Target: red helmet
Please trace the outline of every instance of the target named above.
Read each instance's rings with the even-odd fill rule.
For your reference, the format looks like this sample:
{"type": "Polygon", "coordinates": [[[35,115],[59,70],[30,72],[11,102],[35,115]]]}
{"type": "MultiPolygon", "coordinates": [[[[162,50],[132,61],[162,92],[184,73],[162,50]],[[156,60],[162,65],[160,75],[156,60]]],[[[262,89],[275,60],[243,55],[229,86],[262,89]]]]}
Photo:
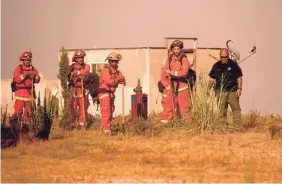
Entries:
{"type": "Polygon", "coordinates": [[[180,47],[178,48],[183,49],[183,42],[179,40],[176,40],[171,44],[170,49],[173,49],[175,47],[180,47]]]}
{"type": "Polygon", "coordinates": [[[20,61],[32,59],[32,52],[30,51],[24,51],[19,57],[19,59],[20,61]]]}
{"type": "Polygon", "coordinates": [[[72,58],[72,62],[75,62],[75,58],[85,57],[86,55],[86,54],[83,50],[79,49],[80,50],[77,50],[74,54],[72,58]]]}

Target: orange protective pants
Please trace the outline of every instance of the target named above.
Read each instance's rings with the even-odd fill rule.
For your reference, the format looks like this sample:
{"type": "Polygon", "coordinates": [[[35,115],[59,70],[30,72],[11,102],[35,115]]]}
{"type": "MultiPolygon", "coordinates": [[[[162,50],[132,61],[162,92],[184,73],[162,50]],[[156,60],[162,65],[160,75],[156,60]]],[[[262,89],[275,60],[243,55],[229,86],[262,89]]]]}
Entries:
{"type": "Polygon", "coordinates": [[[72,100],[72,113],[74,121],[76,120],[77,107],[78,108],[79,106],[79,124],[82,125],[86,125],[86,124],[88,120],[87,114],[87,110],[89,106],[89,102],[88,95],[83,96],[85,97],[73,97],[72,100]]]}
{"type": "Polygon", "coordinates": [[[14,114],[16,114],[20,121],[24,120],[22,121],[29,122],[31,120],[32,116],[32,101],[25,101],[16,99],[15,102],[15,107],[14,105],[15,110],[14,114]]]}
{"type": "Polygon", "coordinates": [[[188,89],[186,89],[182,91],[179,91],[177,95],[174,92],[172,97],[171,92],[172,91],[164,90],[164,91],[162,99],[162,105],[164,109],[162,114],[160,118],[161,122],[166,123],[167,123],[173,119],[174,117],[174,111],[173,106],[175,109],[176,115],[183,120],[184,123],[190,123],[191,121],[190,111],[191,105],[190,94],[190,90],[188,89]]]}
{"type": "Polygon", "coordinates": [[[100,126],[103,131],[107,133],[110,131],[110,125],[114,111],[115,111],[114,100],[114,95],[112,94],[102,93],[104,94],[99,94],[98,96],[100,103],[101,118],[101,122],[100,126]]]}

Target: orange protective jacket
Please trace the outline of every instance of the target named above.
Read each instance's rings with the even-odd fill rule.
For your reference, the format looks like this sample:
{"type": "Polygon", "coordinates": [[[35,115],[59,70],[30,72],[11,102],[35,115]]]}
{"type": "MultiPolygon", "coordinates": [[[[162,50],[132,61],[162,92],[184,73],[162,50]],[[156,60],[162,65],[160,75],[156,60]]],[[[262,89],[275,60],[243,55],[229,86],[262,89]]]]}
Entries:
{"type": "Polygon", "coordinates": [[[32,90],[32,79],[30,78],[25,78],[25,74],[26,76],[27,72],[32,71],[34,71],[35,74],[33,79],[33,83],[39,83],[40,81],[40,77],[37,69],[33,67],[33,70],[32,70],[32,66],[30,66],[28,67],[23,64],[22,65],[22,72],[20,65],[15,68],[13,78],[16,83],[16,87],[17,89],[15,93],[15,99],[26,101],[30,101],[36,96],[32,96],[35,95],[32,90]]]}
{"type": "Polygon", "coordinates": [[[119,78],[124,77],[121,71],[118,70],[114,71],[114,70],[107,67],[105,69],[104,67],[100,74],[99,83],[99,89],[105,89],[105,90],[113,93],[115,92],[118,85],[118,83],[116,83],[115,79],[119,78]]]}
{"type": "MultiPolygon", "coordinates": [[[[188,72],[190,68],[190,64],[187,58],[185,57],[182,58],[182,63],[181,65],[180,58],[181,56],[176,57],[174,54],[171,58],[171,62],[169,62],[169,57],[167,60],[165,65],[162,70],[163,70],[161,73],[161,81],[167,90],[171,90],[170,82],[169,78],[165,76],[166,71],[170,69],[171,75],[178,77],[186,77],[188,72]]],[[[182,91],[187,89],[189,88],[187,83],[180,82],[178,91],[182,91]]],[[[177,82],[173,81],[175,87],[177,83],[177,82]]]]}
{"type": "Polygon", "coordinates": [[[85,89],[86,86],[85,81],[89,75],[90,70],[90,66],[87,64],[81,65],[77,63],[75,63],[69,66],[69,71],[68,78],[70,85],[71,86],[73,87],[72,91],[73,97],[80,97],[84,96],[82,94],[84,93],[84,95],[88,95],[88,89],[85,89]],[[84,92],[83,93],[82,90],[82,84],[84,88],[84,92]],[[82,79],[83,77],[83,81],[82,79]]]}

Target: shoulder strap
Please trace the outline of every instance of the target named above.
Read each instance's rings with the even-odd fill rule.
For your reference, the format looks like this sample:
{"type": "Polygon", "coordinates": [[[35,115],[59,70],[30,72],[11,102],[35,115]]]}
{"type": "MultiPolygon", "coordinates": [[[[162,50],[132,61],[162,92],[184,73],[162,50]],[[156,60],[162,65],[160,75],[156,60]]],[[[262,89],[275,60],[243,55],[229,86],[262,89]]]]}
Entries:
{"type": "MultiPolygon", "coordinates": [[[[110,75],[114,74],[111,69],[110,67],[105,67],[103,68],[108,68],[109,69],[109,73],[110,75]]],[[[116,74],[119,75],[119,70],[116,70],[116,74]]]]}
{"type": "Polygon", "coordinates": [[[183,53],[180,58],[180,62],[182,66],[183,58],[187,58],[187,56],[183,53]]]}
{"type": "Polygon", "coordinates": [[[109,74],[112,75],[113,73],[110,67],[108,68],[109,70],[109,74]]]}
{"type": "MultiPolygon", "coordinates": [[[[180,60],[181,65],[182,65],[182,61],[184,57],[188,58],[187,57],[184,53],[182,55],[181,53],[180,60]]],[[[174,55],[169,56],[169,69],[171,69],[170,65],[171,63],[172,57],[174,55]]]]}
{"type": "Polygon", "coordinates": [[[69,72],[72,72],[74,69],[74,63],[70,65],[69,68],[69,72]]]}
{"type": "MultiPolygon", "coordinates": [[[[19,65],[20,69],[20,73],[23,74],[23,68],[22,64],[19,65]]],[[[32,71],[34,71],[34,67],[32,65],[31,68],[32,66],[32,71]]]]}
{"type": "Polygon", "coordinates": [[[20,74],[23,74],[23,68],[22,64],[19,65],[20,69],[20,74]]]}
{"type": "Polygon", "coordinates": [[[83,69],[85,69],[86,63],[83,63],[82,66],[83,69]]]}
{"type": "Polygon", "coordinates": [[[170,66],[173,54],[170,56],[169,57],[169,61],[168,66],[169,64],[169,70],[171,70],[171,66],[170,66]]]}

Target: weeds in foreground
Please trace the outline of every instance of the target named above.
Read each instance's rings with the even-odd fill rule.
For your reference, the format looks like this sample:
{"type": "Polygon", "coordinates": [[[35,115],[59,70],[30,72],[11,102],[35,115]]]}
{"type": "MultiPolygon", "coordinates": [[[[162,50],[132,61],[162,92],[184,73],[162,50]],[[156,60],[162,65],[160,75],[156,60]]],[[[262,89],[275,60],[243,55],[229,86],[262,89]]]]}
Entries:
{"type": "Polygon", "coordinates": [[[54,119],[58,119],[58,98],[55,97],[50,94],[52,93],[46,94],[46,89],[44,95],[43,106],[41,103],[40,92],[38,93],[37,104],[33,107],[32,114],[32,118],[31,122],[26,122],[22,124],[18,121],[19,119],[15,115],[11,116],[7,111],[8,106],[6,104],[6,109],[5,111],[1,110],[1,133],[2,133],[1,137],[3,141],[10,139],[15,139],[17,138],[13,135],[20,131],[23,133],[30,133],[34,135],[34,137],[41,139],[48,139],[50,134],[52,131],[51,127],[52,127],[54,120],[54,119]],[[22,127],[19,126],[22,125],[22,127]]]}
{"type": "Polygon", "coordinates": [[[246,121],[244,125],[244,128],[248,129],[251,128],[255,128],[257,124],[258,125],[260,122],[260,114],[257,110],[253,109],[251,110],[250,110],[248,114],[246,116],[246,121]]]}
{"type": "MultiPolygon", "coordinates": [[[[243,130],[241,125],[234,125],[231,119],[224,118],[223,113],[224,112],[221,108],[226,94],[223,92],[219,92],[216,96],[214,93],[208,94],[208,84],[206,78],[201,75],[195,85],[196,90],[191,94],[191,98],[192,106],[191,110],[192,124],[182,124],[181,120],[177,119],[168,125],[162,126],[158,123],[159,119],[158,120],[159,115],[154,113],[150,114],[147,120],[142,119],[138,119],[136,123],[130,126],[128,125],[123,125],[119,123],[115,123],[112,127],[112,132],[115,134],[122,133],[142,135],[159,135],[163,133],[169,132],[173,132],[179,134],[184,134],[195,135],[200,133],[204,135],[204,132],[212,132],[225,133],[239,131],[243,130]]],[[[257,110],[252,110],[247,114],[242,116],[242,121],[244,121],[243,127],[247,129],[253,129],[251,128],[261,127],[262,118],[257,110]]],[[[275,121],[268,117],[265,124],[267,130],[272,138],[280,131],[279,125],[277,127],[278,117],[275,121]]],[[[117,117],[117,122],[121,122],[121,118],[117,117]]],[[[230,112],[229,116],[232,114],[230,112]]]]}
{"type": "Polygon", "coordinates": [[[44,96],[43,105],[41,105],[40,93],[39,92],[37,106],[34,108],[32,117],[31,126],[31,130],[35,136],[41,139],[48,139],[50,134],[51,132],[51,135],[53,130],[54,132],[54,126],[52,126],[53,123],[55,118],[58,118],[58,98],[55,97],[57,96],[52,96],[50,92],[48,95],[45,88],[44,96]]]}
{"type": "Polygon", "coordinates": [[[270,135],[270,139],[274,139],[274,138],[277,134],[277,137],[281,137],[282,139],[282,117],[279,115],[275,115],[271,114],[269,115],[268,115],[264,117],[265,125],[265,130],[269,131],[268,132],[269,137],[270,135]]]}
{"type": "Polygon", "coordinates": [[[223,115],[224,110],[220,108],[224,102],[225,94],[222,90],[217,94],[211,93],[210,95],[208,87],[207,79],[202,73],[196,83],[196,91],[191,93],[192,109],[191,107],[192,124],[188,128],[190,133],[194,134],[199,133],[203,134],[205,131],[222,132],[227,132],[239,130],[240,127],[227,122],[223,115]]]}

